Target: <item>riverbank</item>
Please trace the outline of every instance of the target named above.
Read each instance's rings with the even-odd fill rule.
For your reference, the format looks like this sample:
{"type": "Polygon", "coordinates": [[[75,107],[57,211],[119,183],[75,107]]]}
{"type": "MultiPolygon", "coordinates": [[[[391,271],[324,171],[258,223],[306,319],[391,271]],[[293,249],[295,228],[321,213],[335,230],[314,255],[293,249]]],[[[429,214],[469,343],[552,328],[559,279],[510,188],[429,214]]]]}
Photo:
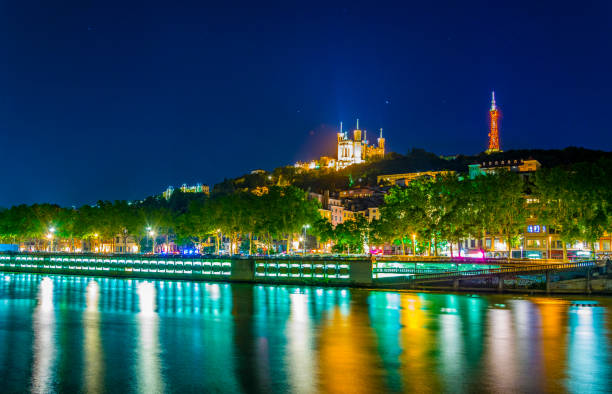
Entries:
{"type": "Polygon", "coordinates": [[[529,294],[541,293],[548,294],[612,294],[612,278],[606,274],[606,267],[599,267],[593,262],[558,263],[554,264],[530,261],[445,259],[441,260],[381,261],[364,257],[345,258],[321,256],[257,257],[225,256],[135,255],[58,254],[54,253],[0,253],[0,271],[7,272],[91,276],[117,278],[132,278],[168,280],[181,280],[197,282],[222,282],[343,287],[357,287],[408,290],[497,293],[505,292],[529,294]]]}

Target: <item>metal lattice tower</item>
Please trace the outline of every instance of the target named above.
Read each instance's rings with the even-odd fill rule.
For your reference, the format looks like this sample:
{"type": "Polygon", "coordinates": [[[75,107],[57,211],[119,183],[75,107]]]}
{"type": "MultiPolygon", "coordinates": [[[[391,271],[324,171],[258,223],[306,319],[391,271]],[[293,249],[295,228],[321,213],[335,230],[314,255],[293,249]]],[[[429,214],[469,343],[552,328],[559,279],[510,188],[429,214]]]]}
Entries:
{"type": "Polygon", "coordinates": [[[491,108],[489,112],[490,118],[490,130],[488,135],[489,137],[489,143],[487,153],[496,152],[500,151],[499,132],[498,122],[499,118],[499,112],[496,106],[495,95],[492,91],[492,99],[491,108]]]}

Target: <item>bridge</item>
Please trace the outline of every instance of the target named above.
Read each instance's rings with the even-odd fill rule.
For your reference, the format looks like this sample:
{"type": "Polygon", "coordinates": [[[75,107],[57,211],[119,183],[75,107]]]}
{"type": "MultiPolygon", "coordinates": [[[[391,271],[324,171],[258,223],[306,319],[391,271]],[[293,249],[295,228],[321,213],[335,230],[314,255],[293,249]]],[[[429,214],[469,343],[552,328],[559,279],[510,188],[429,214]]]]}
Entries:
{"type": "MultiPolygon", "coordinates": [[[[586,279],[586,291],[590,292],[589,283],[592,271],[598,267],[596,261],[582,261],[568,262],[527,260],[523,261],[515,260],[498,261],[498,267],[492,267],[493,261],[482,262],[481,265],[489,265],[479,269],[461,269],[461,264],[453,262],[444,267],[435,268],[429,267],[417,269],[417,262],[414,267],[373,267],[373,274],[379,284],[406,285],[411,288],[421,285],[452,282],[453,289],[458,290],[462,281],[484,279],[482,280],[496,278],[498,291],[503,291],[504,285],[504,278],[510,276],[515,277],[529,275],[544,275],[546,280],[546,291],[550,293],[551,275],[563,272],[584,272],[586,279]]],[[[463,268],[467,265],[478,266],[475,262],[463,262],[463,268]]],[[[432,265],[437,263],[429,263],[432,265]]]]}
{"type": "Polygon", "coordinates": [[[320,285],[374,287],[413,288],[442,284],[459,291],[462,283],[496,281],[498,290],[503,291],[505,278],[512,277],[542,275],[546,276],[546,290],[550,289],[551,275],[563,272],[576,272],[589,278],[596,265],[594,261],[569,262],[508,259],[489,259],[430,257],[418,258],[394,257],[368,257],[364,256],[348,257],[308,255],[304,256],[234,256],[186,255],[97,254],[76,253],[0,253],[0,271],[51,274],[180,280],[320,285]]]}

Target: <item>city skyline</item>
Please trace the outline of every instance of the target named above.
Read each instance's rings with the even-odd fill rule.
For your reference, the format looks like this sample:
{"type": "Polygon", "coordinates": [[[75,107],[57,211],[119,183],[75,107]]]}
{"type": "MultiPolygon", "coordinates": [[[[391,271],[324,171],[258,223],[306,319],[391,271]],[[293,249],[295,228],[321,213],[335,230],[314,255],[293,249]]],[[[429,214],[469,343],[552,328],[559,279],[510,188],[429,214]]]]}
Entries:
{"type": "Polygon", "coordinates": [[[612,378],[612,150],[608,113],[612,83],[612,1],[524,1],[360,2],[62,1],[0,1],[0,169],[0,333],[3,392],[208,392],[233,393],[608,392],[612,378]]]}
{"type": "Polygon", "coordinates": [[[388,139],[387,151],[405,153],[416,146],[442,155],[479,153],[487,149],[488,111],[492,89],[503,112],[500,137],[503,150],[578,146],[611,151],[606,114],[610,79],[605,72],[610,63],[605,4],[567,5],[531,5],[525,9],[488,8],[476,3],[437,9],[432,6],[376,8],[359,5],[303,9],[289,5],[272,9],[166,8],[153,5],[144,12],[135,6],[85,6],[76,4],[68,10],[46,5],[27,10],[23,4],[6,5],[2,18],[6,34],[2,42],[11,61],[2,65],[3,103],[0,107],[0,127],[3,136],[0,162],[7,171],[0,206],[47,201],[74,206],[102,199],[138,199],[158,192],[170,184],[215,183],[259,168],[270,169],[325,154],[316,147],[334,143],[338,122],[359,118],[370,132],[383,128],[388,139]]]}

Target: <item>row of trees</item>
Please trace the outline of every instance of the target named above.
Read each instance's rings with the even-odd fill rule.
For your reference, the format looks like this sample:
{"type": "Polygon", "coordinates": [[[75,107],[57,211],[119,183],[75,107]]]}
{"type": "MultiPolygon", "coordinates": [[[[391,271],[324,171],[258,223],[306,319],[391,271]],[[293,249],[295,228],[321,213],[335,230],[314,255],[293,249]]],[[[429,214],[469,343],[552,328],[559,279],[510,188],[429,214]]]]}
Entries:
{"type": "Polygon", "coordinates": [[[137,203],[101,201],[92,206],[88,205],[77,208],[65,208],[49,204],[21,205],[0,211],[0,238],[5,242],[34,244],[38,251],[47,243],[46,238],[50,236],[69,241],[73,249],[78,241],[93,242],[105,240],[114,245],[117,236],[124,245],[131,236],[139,244],[146,236],[164,237],[167,242],[170,237],[180,244],[196,244],[207,238],[215,237],[218,252],[220,240],[224,237],[229,238],[234,249],[243,236],[252,241],[254,237],[269,244],[276,240],[283,240],[288,245],[295,234],[300,232],[304,223],[314,223],[319,217],[318,202],[308,200],[306,192],[294,187],[280,187],[272,186],[264,193],[237,192],[219,195],[209,198],[205,195],[175,192],[169,200],[158,197],[152,197],[137,203]]]}
{"type": "Polygon", "coordinates": [[[468,237],[483,238],[485,234],[501,234],[509,247],[516,244],[518,236],[524,227],[527,216],[524,197],[525,185],[520,177],[516,173],[505,171],[496,174],[478,177],[473,180],[462,180],[455,176],[447,176],[434,180],[424,180],[413,182],[406,188],[393,188],[386,199],[386,203],[382,210],[382,220],[378,234],[383,239],[399,239],[405,249],[407,241],[417,238],[431,244],[436,255],[441,241],[447,241],[453,255],[453,245],[468,237]]]}
{"type": "Polygon", "coordinates": [[[522,179],[515,173],[503,171],[497,174],[478,177],[473,180],[466,180],[454,175],[450,175],[433,179],[421,179],[413,181],[406,187],[392,187],[385,197],[385,203],[382,207],[380,220],[369,222],[361,216],[357,220],[343,223],[334,229],[324,222],[319,222],[317,228],[323,239],[335,241],[337,251],[349,250],[362,251],[365,245],[389,243],[393,242],[401,245],[404,255],[410,249],[416,250],[418,241],[418,251],[431,250],[436,254],[441,246],[448,244],[453,255],[453,245],[468,237],[482,238],[486,233],[503,235],[509,245],[516,243],[518,236],[523,228],[527,217],[524,194],[525,185],[522,179]]]}

